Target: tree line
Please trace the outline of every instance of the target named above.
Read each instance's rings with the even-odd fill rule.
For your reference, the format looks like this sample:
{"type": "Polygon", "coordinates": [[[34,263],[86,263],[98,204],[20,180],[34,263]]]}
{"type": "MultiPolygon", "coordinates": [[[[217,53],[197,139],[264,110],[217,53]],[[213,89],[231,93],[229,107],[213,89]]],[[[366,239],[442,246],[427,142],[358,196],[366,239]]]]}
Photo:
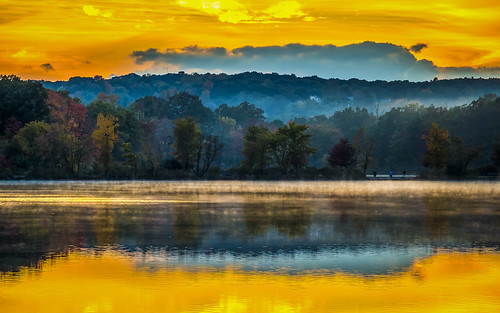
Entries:
{"type": "Polygon", "coordinates": [[[435,79],[431,81],[416,82],[402,81],[369,81],[357,79],[324,79],[316,76],[306,77],[298,77],[294,75],[281,75],[274,73],[247,72],[238,74],[189,74],[181,72],[161,75],[143,75],[131,74],[105,79],[101,76],[89,77],[74,77],[66,81],[42,81],[44,87],[56,90],[69,90],[72,96],[80,98],[84,104],[88,104],[96,98],[100,92],[119,95],[119,103],[125,107],[137,99],[150,95],[161,97],[167,92],[187,91],[191,94],[199,96],[205,106],[215,110],[221,103],[232,103],[236,104],[247,101],[266,111],[266,118],[288,120],[297,116],[311,117],[323,114],[330,116],[336,111],[351,107],[366,108],[378,117],[392,108],[412,103],[441,106],[468,103],[484,94],[500,94],[500,79],[467,78],[443,80],[435,79]]]}
{"type": "Polygon", "coordinates": [[[68,91],[56,91],[44,88],[40,82],[24,81],[13,75],[0,77],[0,178],[11,179],[21,178],[30,179],[308,179],[361,178],[373,172],[415,173],[425,177],[452,178],[464,178],[497,174],[500,163],[500,98],[494,95],[485,95],[469,104],[448,108],[412,104],[394,108],[379,116],[363,108],[345,108],[329,116],[323,115],[286,121],[265,119],[265,111],[246,101],[234,106],[222,104],[213,110],[203,105],[201,98],[187,92],[166,92],[161,96],[146,96],[135,100],[126,107],[119,105],[119,95],[101,93],[86,106],[77,98],[71,97],[68,91]]]}

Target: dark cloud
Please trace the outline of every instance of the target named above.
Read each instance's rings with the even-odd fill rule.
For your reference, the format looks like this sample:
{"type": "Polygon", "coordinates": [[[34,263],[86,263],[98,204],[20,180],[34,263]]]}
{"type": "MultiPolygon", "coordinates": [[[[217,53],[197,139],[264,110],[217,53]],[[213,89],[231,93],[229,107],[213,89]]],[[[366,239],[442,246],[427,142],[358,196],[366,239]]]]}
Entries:
{"type": "Polygon", "coordinates": [[[428,47],[428,45],[424,43],[418,43],[410,47],[410,49],[412,52],[419,53],[421,52],[421,50],[428,47]]]}
{"type": "Polygon", "coordinates": [[[40,64],[40,68],[41,68],[45,71],[47,72],[52,71],[54,71],[55,70],[51,64],[50,63],[46,63],[41,65],[40,64]]]}
{"type": "MultiPolygon", "coordinates": [[[[347,79],[354,78],[370,80],[401,80],[420,81],[429,80],[435,77],[448,78],[448,75],[456,75],[460,71],[440,68],[428,60],[417,60],[410,49],[423,49],[425,46],[408,48],[388,43],[363,42],[344,46],[290,44],[283,46],[268,46],[260,47],[246,46],[229,51],[222,47],[202,48],[195,45],[178,50],[168,49],[164,53],[152,48],[144,51],[134,51],[131,55],[137,64],[151,63],[151,72],[160,73],[166,68],[176,68],[188,72],[215,72],[236,73],[248,71],[287,73],[299,76],[317,76],[327,78],[336,78],[347,79]]],[[[490,72],[486,69],[483,76],[490,72]]]]}

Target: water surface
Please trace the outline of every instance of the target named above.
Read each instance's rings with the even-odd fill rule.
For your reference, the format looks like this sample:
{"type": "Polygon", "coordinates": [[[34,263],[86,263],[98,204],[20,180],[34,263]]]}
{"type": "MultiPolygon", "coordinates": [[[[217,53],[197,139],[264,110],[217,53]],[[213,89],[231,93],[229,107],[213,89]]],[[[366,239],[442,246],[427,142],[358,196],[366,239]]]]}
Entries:
{"type": "Polygon", "coordinates": [[[500,183],[448,183],[408,181],[380,182],[3,182],[0,188],[0,312],[311,312],[331,312],[492,311],[500,310],[500,183]]]}

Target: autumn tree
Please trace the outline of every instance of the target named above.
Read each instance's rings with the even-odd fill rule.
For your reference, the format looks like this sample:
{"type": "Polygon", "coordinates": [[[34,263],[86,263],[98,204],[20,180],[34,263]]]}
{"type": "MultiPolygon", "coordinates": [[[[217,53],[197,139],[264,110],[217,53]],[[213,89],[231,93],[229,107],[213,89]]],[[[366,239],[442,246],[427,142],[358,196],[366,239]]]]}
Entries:
{"type": "Polygon", "coordinates": [[[98,149],[99,153],[99,161],[103,167],[107,178],[109,175],[109,171],[110,165],[112,161],[112,154],[114,147],[115,142],[118,137],[118,133],[117,128],[119,126],[118,122],[118,118],[110,114],[105,116],[100,112],[97,117],[97,123],[96,128],[92,134],[92,137],[98,149]]]}
{"type": "Polygon", "coordinates": [[[332,148],[329,154],[327,159],[328,163],[333,169],[338,167],[342,168],[346,168],[353,167],[356,163],[356,151],[353,145],[350,144],[347,138],[341,138],[339,142],[332,148]]]}
{"type": "Polygon", "coordinates": [[[440,177],[447,164],[448,160],[450,156],[450,135],[448,130],[443,127],[439,127],[438,123],[432,123],[432,126],[430,130],[429,135],[423,135],[422,137],[426,143],[427,150],[424,156],[424,166],[432,169],[437,176],[440,177]]]}
{"type": "Polygon", "coordinates": [[[201,132],[197,123],[194,118],[190,117],[184,118],[177,118],[174,123],[174,141],[175,139],[174,148],[174,154],[176,158],[181,164],[184,169],[190,169],[194,165],[197,155],[198,148],[200,142],[201,132]]]}
{"type": "Polygon", "coordinates": [[[57,92],[49,89],[47,103],[50,109],[50,119],[52,123],[50,131],[51,138],[46,139],[53,145],[56,145],[54,153],[62,159],[61,165],[68,170],[72,177],[76,177],[79,173],[82,161],[89,155],[91,142],[88,130],[89,129],[86,118],[87,114],[86,108],[80,101],[70,97],[68,91],[63,91],[57,92]]]}

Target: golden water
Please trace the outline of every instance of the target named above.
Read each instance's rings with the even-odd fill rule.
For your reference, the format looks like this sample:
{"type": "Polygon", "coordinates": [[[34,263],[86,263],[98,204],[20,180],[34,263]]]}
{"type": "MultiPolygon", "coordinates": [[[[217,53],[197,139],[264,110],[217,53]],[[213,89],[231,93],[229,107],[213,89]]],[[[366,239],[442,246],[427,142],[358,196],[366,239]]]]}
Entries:
{"type": "Polygon", "coordinates": [[[500,308],[500,254],[487,252],[440,252],[429,258],[418,260],[406,271],[389,275],[364,276],[341,273],[287,275],[276,273],[246,272],[231,268],[220,270],[201,269],[194,272],[176,268],[152,270],[135,266],[134,259],[115,252],[105,251],[98,254],[77,252],[45,262],[36,270],[25,269],[16,275],[10,274],[4,276],[0,285],[0,311],[5,312],[208,312],[498,312],[500,308]]]}

